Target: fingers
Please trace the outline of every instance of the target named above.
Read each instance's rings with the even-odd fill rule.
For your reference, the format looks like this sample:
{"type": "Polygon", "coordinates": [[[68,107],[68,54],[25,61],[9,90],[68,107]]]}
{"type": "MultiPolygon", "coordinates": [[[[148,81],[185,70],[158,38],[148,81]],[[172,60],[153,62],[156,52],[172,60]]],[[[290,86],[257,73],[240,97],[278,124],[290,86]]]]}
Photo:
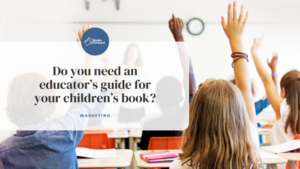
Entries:
{"type": "Polygon", "coordinates": [[[82,30],[83,30],[83,33],[87,31],[87,25],[85,23],[82,30]]]}
{"type": "Polygon", "coordinates": [[[172,14],[173,26],[174,28],[175,26],[175,18],[174,14],[172,14]]]}
{"type": "Polygon", "coordinates": [[[80,41],[81,41],[83,34],[83,32],[81,28],[80,28],[78,32],[78,36],[80,41]]]}
{"type": "Polygon", "coordinates": [[[241,5],[241,9],[240,14],[238,21],[241,22],[242,22],[243,17],[244,9],[243,5],[241,5]]]}
{"type": "Polygon", "coordinates": [[[179,24],[179,18],[174,19],[176,20],[176,27],[177,29],[180,25],[179,24]]]}
{"type": "Polygon", "coordinates": [[[245,25],[247,21],[248,17],[248,12],[247,10],[243,23],[243,25],[245,25]]]}
{"type": "Polygon", "coordinates": [[[233,5],[233,20],[237,20],[237,15],[236,6],[236,2],[234,0],[233,5]]]}
{"type": "Polygon", "coordinates": [[[232,20],[232,7],[231,3],[229,3],[228,8],[228,22],[232,20]]]}
{"type": "Polygon", "coordinates": [[[76,38],[76,41],[79,42],[80,42],[79,38],[76,38]]]}
{"type": "Polygon", "coordinates": [[[224,30],[225,29],[226,23],[224,17],[222,15],[221,19],[221,23],[224,30]]]}
{"type": "Polygon", "coordinates": [[[183,20],[181,18],[180,20],[181,26],[184,26],[183,20]]]}
{"type": "Polygon", "coordinates": [[[93,27],[89,24],[87,28],[87,30],[93,27]]]}

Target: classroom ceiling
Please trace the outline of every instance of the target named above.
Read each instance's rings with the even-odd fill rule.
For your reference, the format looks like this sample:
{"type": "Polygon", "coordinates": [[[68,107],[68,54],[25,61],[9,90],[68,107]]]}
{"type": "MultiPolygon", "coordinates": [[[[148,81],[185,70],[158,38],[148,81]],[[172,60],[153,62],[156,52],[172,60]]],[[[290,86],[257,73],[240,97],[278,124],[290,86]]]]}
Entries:
{"type": "MultiPolygon", "coordinates": [[[[151,23],[157,23],[164,22],[174,13],[178,16],[182,17],[185,22],[194,17],[198,17],[209,23],[219,23],[221,19],[220,15],[226,15],[227,4],[232,1],[226,0],[142,0],[120,0],[120,10],[116,10],[115,4],[115,0],[105,0],[102,2],[90,2],[90,10],[86,10],[85,5],[85,0],[9,0],[0,0],[0,23],[13,22],[30,22],[39,23],[41,22],[52,23],[96,22],[119,22],[131,22],[138,23],[142,22],[151,23]]],[[[254,23],[300,23],[300,1],[294,0],[237,0],[238,4],[244,4],[246,9],[249,10],[249,22],[254,23]]]]}

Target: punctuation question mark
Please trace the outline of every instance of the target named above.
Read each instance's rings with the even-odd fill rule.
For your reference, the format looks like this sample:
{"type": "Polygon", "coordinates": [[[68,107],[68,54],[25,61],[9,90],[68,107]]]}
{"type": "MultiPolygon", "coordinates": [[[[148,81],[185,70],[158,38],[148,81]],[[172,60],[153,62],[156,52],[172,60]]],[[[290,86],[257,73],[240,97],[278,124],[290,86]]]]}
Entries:
{"type": "Polygon", "coordinates": [[[149,95],[152,96],[153,101],[152,99],[152,101],[153,103],[156,96],[157,95],[153,93],[149,95]]]}

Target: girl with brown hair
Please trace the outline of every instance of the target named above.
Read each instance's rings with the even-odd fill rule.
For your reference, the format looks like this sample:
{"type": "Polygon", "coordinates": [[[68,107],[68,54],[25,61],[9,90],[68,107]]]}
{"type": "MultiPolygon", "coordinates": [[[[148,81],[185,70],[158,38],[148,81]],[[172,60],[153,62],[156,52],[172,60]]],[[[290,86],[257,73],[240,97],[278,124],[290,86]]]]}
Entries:
{"type": "Polygon", "coordinates": [[[241,38],[247,18],[248,12],[244,18],[243,5],[241,8],[241,14],[237,16],[236,2],[228,5],[228,19],[227,24],[222,16],[222,26],[229,40],[232,52],[233,64],[236,82],[236,86],[229,82],[224,80],[209,79],[199,85],[199,88],[192,101],[190,107],[190,112],[189,125],[183,135],[185,140],[183,145],[182,152],[176,160],[170,166],[171,169],[242,169],[259,168],[258,145],[258,134],[256,128],[256,115],[254,105],[253,96],[251,90],[251,83],[250,72],[247,63],[248,58],[244,51],[241,38]]]}
{"type": "MultiPolygon", "coordinates": [[[[276,116],[276,120],[272,129],[271,134],[271,144],[274,145],[280,144],[288,141],[293,140],[295,135],[300,134],[300,72],[297,70],[292,70],[288,72],[281,78],[280,85],[281,93],[279,95],[276,87],[272,81],[272,77],[277,75],[273,73],[271,77],[268,71],[262,63],[258,55],[258,50],[262,43],[263,37],[259,38],[255,38],[251,50],[254,62],[257,70],[264,85],[268,99],[275,112],[276,116]]],[[[281,168],[285,168],[285,165],[277,165],[281,168]]]]}

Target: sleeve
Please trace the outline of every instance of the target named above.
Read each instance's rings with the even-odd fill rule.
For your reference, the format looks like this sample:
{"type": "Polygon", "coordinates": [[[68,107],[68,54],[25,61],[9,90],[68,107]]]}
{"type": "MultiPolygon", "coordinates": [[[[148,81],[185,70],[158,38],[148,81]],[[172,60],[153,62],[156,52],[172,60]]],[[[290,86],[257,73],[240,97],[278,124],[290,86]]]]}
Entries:
{"type": "MultiPolygon", "coordinates": [[[[103,102],[99,103],[98,101],[95,105],[95,107],[93,111],[94,114],[102,114],[102,112],[105,106],[105,103],[103,102]]],[[[88,126],[93,126],[98,127],[102,126],[102,119],[100,118],[91,118],[89,121],[88,126]]],[[[109,94],[109,90],[105,91],[107,92],[103,92],[102,91],[101,96],[108,96],[109,94]]]]}
{"type": "Polygon", "coordinates": [[[269,106],[270,104],[267,98],[266,99],[262,99],[256,102],[255,103],[255,107],[256,115],[257,115],[262,112],[265,108],[269,106]]]}
{"type": "MultiPolygon", "coordinates": [[[[75,103],[71,104],[69,111],[67,113],[61,120],[62,126],[63,124],[63,129],[68,130],[71,142],[73,142],[74,146],[77,146],[81,140],[83,136],[85,130],[88,124],[89,120],[89,118],[85,116],[92,113],[93,113],[93,111],[95,106],[95,102],[83,102],[79,103],[75,103]]],[[[82,93],[84,98],[86,96],[88,97],[92,97],[97,95],[97,94],[96,90],[89,89],[86,89],[82,90],[77,90],[76,93],[82,93]]]]}

